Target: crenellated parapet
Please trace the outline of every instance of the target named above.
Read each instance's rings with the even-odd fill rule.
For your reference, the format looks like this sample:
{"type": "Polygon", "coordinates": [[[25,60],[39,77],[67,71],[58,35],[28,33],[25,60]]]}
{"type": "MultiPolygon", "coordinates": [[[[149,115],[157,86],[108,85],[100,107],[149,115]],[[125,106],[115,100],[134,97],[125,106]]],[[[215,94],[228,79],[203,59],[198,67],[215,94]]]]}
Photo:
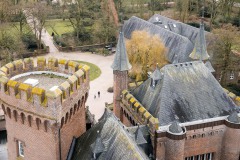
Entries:
{"type": "Polygon", "coordinates": [[[86,96],[88,92],[89,88],[89,67],[83,64],[80,64],[74,61],[70,61],[61,59],[51,58],[47,59],[43,57],[39,57],[38,56],[36,66],[32,58],[26,58],[22,60],[18,60],[7,64],[0,68],[0,97],[3,103],[11,107],[11,106],[24,111],[46,116],[47,117],[58,120],[68,112],[68,104],[71,102],[78,103],[78,101],[86,101],[86,96]],[[20,82],[12,77],[17,76],[24,74],[34,74],[39,72],[43,74],[49,73],[54,75],[55,74],[61,77],[61,75],[67,75],[66,80],[62,83],[57,86],[53,89],[45,90],[45,89],[20,82]]]}
{"type": "Polygon", "coordinates": [[[238,96],[224,88],[223,87],[224,92],[235,102],[239,107],[240,105],[240,96],[238,96]]]}
{"type": "Polygon", "coordinates": [[[126,90],[123,90],[122,95],[122,103],[121,105],[124,110],[126,110],[126,112],[130,112],[133,116],[135,121],[138,121],[136,122],[144,125],[148,125],[152,133],[154,134],[157,129],[158,129],[159,125],[159,123],[158,118],[156,118],[150,114],[140,102],[131,94],[126,90]]]}

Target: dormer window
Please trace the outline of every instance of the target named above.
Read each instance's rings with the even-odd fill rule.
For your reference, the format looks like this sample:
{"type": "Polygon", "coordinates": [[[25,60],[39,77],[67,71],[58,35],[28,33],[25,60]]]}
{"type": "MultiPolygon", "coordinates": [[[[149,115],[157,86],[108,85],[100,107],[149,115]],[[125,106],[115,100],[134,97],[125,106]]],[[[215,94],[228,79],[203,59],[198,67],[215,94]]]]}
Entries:
{"type": "Polygon", "coordinates": [[[232,71],[230,75],[230,80],[234,79],[234,72],[232,71]]]}

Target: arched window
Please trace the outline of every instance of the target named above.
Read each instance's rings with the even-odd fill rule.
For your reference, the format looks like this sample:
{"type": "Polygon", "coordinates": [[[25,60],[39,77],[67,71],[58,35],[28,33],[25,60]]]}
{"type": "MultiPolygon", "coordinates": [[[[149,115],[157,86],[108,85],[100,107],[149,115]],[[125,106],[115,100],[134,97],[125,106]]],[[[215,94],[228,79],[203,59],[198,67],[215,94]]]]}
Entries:
{"type": "Polygon", "coordinates": [[[45,120],[44,123],[44,131],[47,132],[49,127],[49,121],[45,120]]]}
{"type": "Polygon", "coordinates": [[[9,117],[10,119],[11,117],[11,112],[10,108],[7,108],[7,114],[9,117]]]}
{"type": "Polygon", "coordinates": [[[73,114],[75,114],[77,110],[77,108],[80,108],[78,107],[77,106],[75,103],[74,108],[73,114]]]}
{"type": "Polygon", "coordinates": [[[39,118],[36,118],[36,123],[38,131],[40,129],[41,121],[39,118]]]}
{"type": "Polygon", "coordinates": [[[65,119],[65,125],[67,123],[69,114],[67,111],[65,119]]]}
{"type": "Polygon", "coordinates": [[[78,100],[78,108],[81,107],[81,102],[82,101],[78,100]]]}
{"type": "Polygon", "coordinates": [[[83,107],[85,100],[84,102],[84,97],[82,97],[81,104],[82,102],[82,107],[83,107]]]}
{"type": "Polygon", "coordinates": [[[24,124],[25,122],[25,118],[26,118],[24,114],[25,113],[22,113],[20,114],[21,118],[21,123],[24,124]]]}
{"type": "Polygon", "coordinates": [[[86,103],[88,96],[88,91],[85,95],[85,101],[84,102],[86,103]]]}
{"type": "Polygon", "coordinates": [[[29,115],[28,118],[28,123],[31,128],[32,125],[32,120],[33,120],[32,116],[29,115]]]}
{"type": "MultiPolygon", "coordinates": [[[[73,114],[73,109],[71,107],[70,111],[70,115],[69,119],[71,119],[73,114]]],[[[76,105],[76,104],[75,103],[75,105],[76,105]]]]}
{"type": "Polygon", "coordinates": [[[13,111],[14,120],[17,122],[17,117],[18,115],[16,110],[13,111]]]}
{"type": "Polygon", "coordinates": [[[2,109],[4,113],[5,115],[6,113],[5,106],[2,104],[2,109]]]}
{"type": "Polygon", "coordinates": [[[62,117],[61,122],[61,129],[63,127],[64,123],[64,117],[62,117]]]}

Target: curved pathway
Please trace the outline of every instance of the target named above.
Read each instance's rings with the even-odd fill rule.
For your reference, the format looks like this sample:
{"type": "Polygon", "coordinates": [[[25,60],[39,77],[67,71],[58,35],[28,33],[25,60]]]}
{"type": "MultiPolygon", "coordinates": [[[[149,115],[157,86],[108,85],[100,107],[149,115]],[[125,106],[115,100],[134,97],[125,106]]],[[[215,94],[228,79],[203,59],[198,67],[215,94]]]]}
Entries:
{"type": "MultiPolygon", "coordinates": [[[[95,115],[95,119],[98,120],[102,115],[104,111],[105,106],[105,102],[110,103],[114,102],[113,101],[113,95],[114,94],[106,92],[108,88],[113,86],[113,72],[110,66],[112,66],[111,65],[113,61],[114,55],[108,56],[106,57],[99,55],[89,53],[75,52],[69,52],[67,53],[63,52],[59,52],[57,48],[54,46],[52,37],[51,37],[44,27],[42,33],[42,38],[43,44],[44,42],[46,46],[49,46],[49,51],[51,52],[44,56],[47,57],[51,57],[62,58],[70,60],[79,60],[88,62],[92,63],[96,65],[100,68],[102,73],[101,73],[100,77],[90,82],[90,88],[89,95],[88,99],[86,103],[89,107],[90,112],[95,115]],[[99,98],[97,94],[97,93],[99,90],[101,94],[99,98]],[[96,99],[94,99],[94,95],[96,95],[96,99]]],[[[28,18],[27,17],[27,22],[34,32],[33,27],[33,21],[38,22],[38,20],[27,12],[28,11],[24,11],[28,18]]]]}

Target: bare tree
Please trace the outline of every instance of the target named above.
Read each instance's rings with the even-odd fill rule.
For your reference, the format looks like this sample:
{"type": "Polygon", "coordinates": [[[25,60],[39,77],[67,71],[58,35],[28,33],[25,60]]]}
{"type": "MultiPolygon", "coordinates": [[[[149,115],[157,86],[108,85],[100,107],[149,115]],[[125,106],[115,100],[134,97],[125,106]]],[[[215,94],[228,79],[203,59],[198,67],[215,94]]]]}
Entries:
{"type": "Polygon", "coordinates": [[[44,27],[47,19],[47,16],[51,10],[51,7],[43,3],[42,3],[37,2],[33,4],[29,10],[28,8],[28,12],[27,14],[32,21],[32,22],[36,37],[37,37],[37,43],[38,49],[41,49],[41,45],[42,33],[44,27]]]}

